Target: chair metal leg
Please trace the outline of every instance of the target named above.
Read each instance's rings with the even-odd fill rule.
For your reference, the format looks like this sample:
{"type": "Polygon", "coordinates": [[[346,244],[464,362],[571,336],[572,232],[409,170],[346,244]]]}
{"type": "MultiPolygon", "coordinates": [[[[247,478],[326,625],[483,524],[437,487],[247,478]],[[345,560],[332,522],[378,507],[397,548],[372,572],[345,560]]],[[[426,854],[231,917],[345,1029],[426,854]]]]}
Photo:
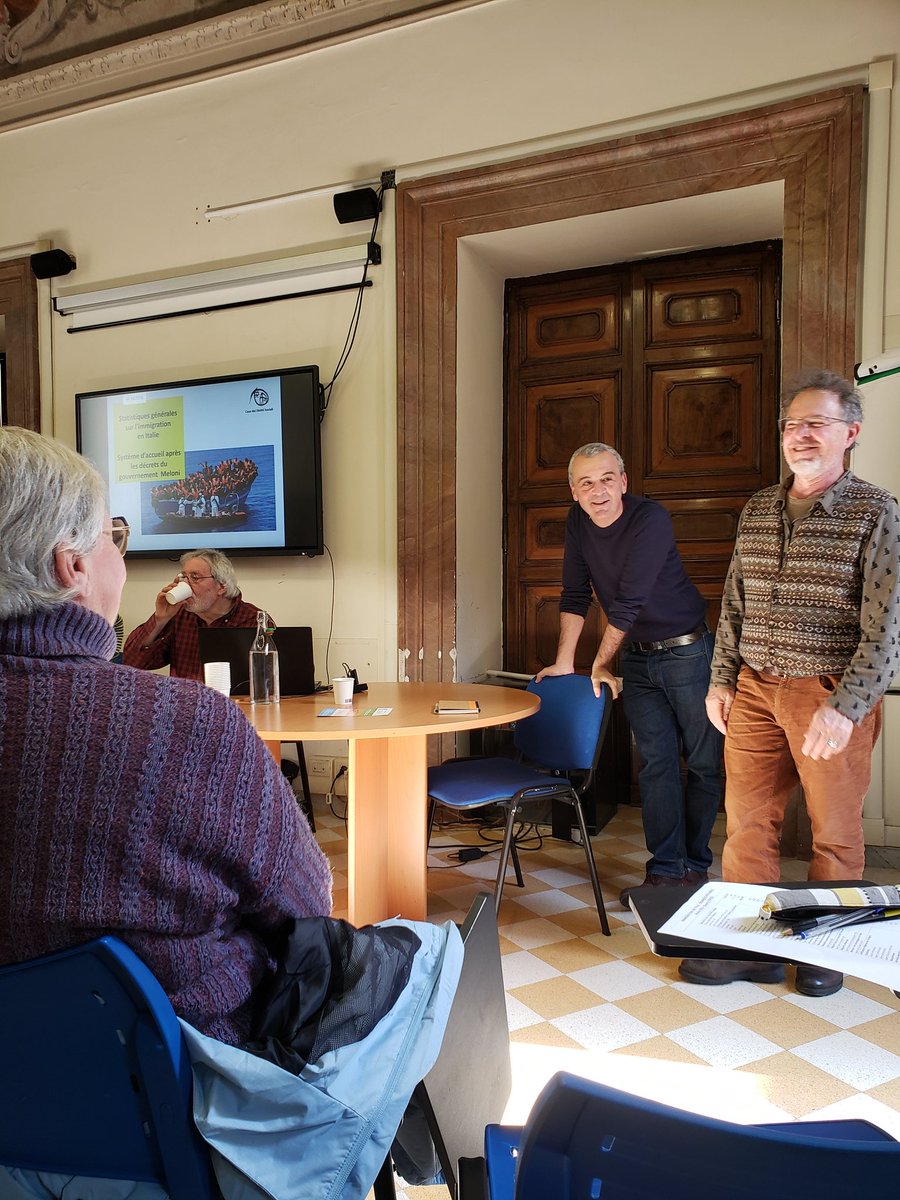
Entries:
{"type": "Polygon", "coordinates": [[[427,818],[426,851],[430,843],[433,831],[436,807],[436,802],[433,798],[429,798],[429,802],[427,818]]]}
{"type": "Polygon", "coordinates": [[[388,1153],[381,1167],[373,1185],[372,1194],[376,1200],[396,1200],[396,1193],[391,1155],[388,1153]]]}
{"type": "Polygon", "coordinates": [[[583,813],[580,800],[576,795],[573,800],[573,804],[581,836],[593,889],[602,931],[604,935],[610,936],[610,929],[604,903],[601,892],[596,867],[583,813]]]}
{"type": "Polygon", "coordinates": [[[317,832],[313,807],[303,743],[299,741],[295,743],[298,757],[299,772],[302,790],[301,806],[313,833],[317,832]]]}
{"type": "Polygon", "coordinates": [[[514,837],[512,838],[510,849],[511,857],[518,887],[523,888],[525,886],[520,864],[518,853],[514,837]]]}
{"type": "Polygon", "coordinates": [[[509,809],[495,888],[495,910],[498,915],[502,898],[503,889],[510,857],[512,853],[518,886],[524,887],[524,881],[518,861],[518,856],[513,842],[514,828],[518,810],[517,805],[510,805],[509,809]]]}

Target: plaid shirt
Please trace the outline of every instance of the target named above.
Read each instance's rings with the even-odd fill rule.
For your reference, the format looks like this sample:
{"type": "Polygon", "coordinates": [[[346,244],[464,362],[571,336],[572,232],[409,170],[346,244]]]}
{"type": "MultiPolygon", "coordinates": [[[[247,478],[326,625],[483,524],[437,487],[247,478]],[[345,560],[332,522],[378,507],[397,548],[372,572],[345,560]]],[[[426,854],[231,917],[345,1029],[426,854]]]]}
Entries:
{"type": "MultiPolygon", "coordinates": [[[[124,646],[123,660],[126,665],[152,670],[168,665],[172,676],[203,680],[199,646],[200,617],[182,608],[155,641],[147,645],[142,644],[155,628],[155,614],[130,634],[124,646]]],[[[208,627],[256,628],[258,607],[244,602],[239,592],[233,606],[227,614],[208,623],[208,627]]]]}

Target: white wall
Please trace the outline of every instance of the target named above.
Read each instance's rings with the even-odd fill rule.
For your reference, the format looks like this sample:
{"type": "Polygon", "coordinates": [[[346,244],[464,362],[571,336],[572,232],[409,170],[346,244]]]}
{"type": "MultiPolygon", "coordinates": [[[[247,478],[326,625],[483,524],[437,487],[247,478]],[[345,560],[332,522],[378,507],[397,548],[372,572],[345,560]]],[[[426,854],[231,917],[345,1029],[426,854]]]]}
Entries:
{"type": "MultiPolygon", "coordinates": [[[[322,245],[340,235],[326,198],[308,197],[284,206],[209,223],[204,209],[377,173],[394,165],[405,179],[450,164],[522,154],[530,138],[553,145],[599,137],[633,118],[664,126],[698,104],[708,113],[746,106],[742,93],[807,79],[810,92],[832,75],[896,53],[900,45],[900,7],[895,0],[868,0],[861,10],[840,0],[629,0],[495,0],[489,3],[255,69],[0,134],[0,248],[45,237],[77,254],[78,271],[66,281],[80,286],[322,245]]],[[[389,203],[385,262],[366,301],[358,342],[323,426],[326,539],[334,555],[337,584],[334,630],[340,650],[330,665],[346,657],[375,679],[396,676],[396,598],[394,292],[389,203]]],[[[52,412],[58,437],[74,440],[73,395],[78,391],[201,374],[316,361],[327,378],[343,342],[352,301],[343,296],[299,301],[69,337],[62,318],[52,320],[52,412]]],[[[272,609],[278,620],[312,622],[320,639],[328,632],[332,585],[327,560],[242,560],[239,573],[247,597],[272,609]]],[[[887,261],[900,264],[900,115],[894,88],[887,261]]],[[[152,565],[138,564],[132,570],[122,607],[129,625],[147,616],[160,574],[152,565]]],[[[892,271],[886,288],[887,344],[900,345],[900,270],[892,271]]],[[[462,319],[478,352],[460,357],[491,362],[496,328],[462,319]]],[[[497,633],[457,650],[468,671],[494,655],[497,633]]],[[[499,494],[499,455],[482,463],[495,496],[499,494]]],[[[466,641],[491,617],[473,606],[466,641]]],[[[484,376],[485,396],[497,392],[484,376]]]]}

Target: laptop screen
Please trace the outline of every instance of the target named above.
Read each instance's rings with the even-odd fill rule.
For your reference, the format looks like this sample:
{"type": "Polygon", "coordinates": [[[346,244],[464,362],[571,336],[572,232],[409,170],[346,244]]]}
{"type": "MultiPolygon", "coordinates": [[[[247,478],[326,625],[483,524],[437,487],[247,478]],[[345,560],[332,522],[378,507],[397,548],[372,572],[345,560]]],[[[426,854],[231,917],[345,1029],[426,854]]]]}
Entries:
{"type": "MultiPolygon", "coordinates": [[[[311,627],[295,627],[283,626],[274,629],[273,638],[278,651],[280,690],[282,696],[309,695],[315,691],[315,678],[312,631],[311,627]]],[[[249,695],[249,652],[256,635],[256,628],[206,627],[202,626],[198,630],[201,663],[224,661],[231,663],[231,694],[239,696],[249,695]]]]}

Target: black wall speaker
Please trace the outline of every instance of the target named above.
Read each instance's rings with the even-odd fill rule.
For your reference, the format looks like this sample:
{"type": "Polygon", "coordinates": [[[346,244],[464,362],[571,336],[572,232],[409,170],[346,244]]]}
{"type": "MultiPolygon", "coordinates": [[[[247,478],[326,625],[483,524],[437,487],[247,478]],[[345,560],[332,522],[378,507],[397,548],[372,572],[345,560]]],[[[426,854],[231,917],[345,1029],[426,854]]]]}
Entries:
{"type": "Polygon", "coordinates": [[[379,199],[373,188],[367,187],[343,193],[336,193],[333,197],[334,212],[338,222],[342,224],[374,219],[379,210],[379,199]]]}
{"type": "Polygon", "coordinates": [[[31,256],[30,263],[34,276],[39,279],[45,279],[69,274],[76,266],[76,260],[63,249],[53,249],[47,251],[36,253],[31,256]]]}

